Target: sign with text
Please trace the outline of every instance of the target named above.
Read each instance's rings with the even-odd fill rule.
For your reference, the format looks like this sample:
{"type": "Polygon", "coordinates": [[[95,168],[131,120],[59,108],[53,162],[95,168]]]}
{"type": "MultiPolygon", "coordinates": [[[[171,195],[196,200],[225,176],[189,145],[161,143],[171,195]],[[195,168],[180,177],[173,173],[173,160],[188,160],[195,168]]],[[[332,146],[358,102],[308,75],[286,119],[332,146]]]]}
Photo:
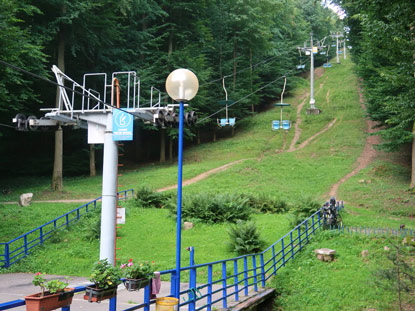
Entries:
{"type": "Polygon", "coordinates": [[[120,109],[113,109],[113,141],[126,141],[133,140],[133,115],[132,115],[127,112],[120,109]]]}
{"type": "Polygon", "coordinates": [[[117,215],[116,224],[125,224],[125,208],[117,208],[117,215]]]}

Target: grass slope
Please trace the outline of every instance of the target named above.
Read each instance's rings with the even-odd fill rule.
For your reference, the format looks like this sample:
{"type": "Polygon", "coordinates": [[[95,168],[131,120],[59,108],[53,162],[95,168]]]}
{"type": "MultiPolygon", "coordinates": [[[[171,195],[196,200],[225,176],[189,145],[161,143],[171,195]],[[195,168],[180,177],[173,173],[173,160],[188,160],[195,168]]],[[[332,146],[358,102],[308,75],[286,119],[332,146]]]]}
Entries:
{"type": "MultiPolygon", "coordinates": [[[[363,150],[366,126],[357,91],[357,80],[353,73],[353,64],[348,60],[322,72],[322,76],[316,79],[316,106],[324,112],[320,115],[307,116],[305,112],[308,107],[309,97],[301,112],[301,135],[296,147],[326,127],[333,119],[337,119],[333,127],[310,142],[305,148],[292,152],[281,152],[284,145],[287,150],[293,137],[298,106],[309,91],[309,84],[304,79],[285,101],[291,104],[290,108],[284,109],[284,118],[292,120],[293,128],[289,131],[271,131],[271,120],[279,118],[279,109],[272,109],[237,123],[236,135],[219,141],[189,148],[185,151],[184,180],[208,170],[239,159],[246,160],[208,178],[184,188],[184,193],[211,192],[263,193],[293,202],[301,201],[305,195],[321,201],[326,200],[331,186],[354,168],[354,163],[363,150]]],[[[372,269],[382,264],[383,257],[354,265],[352,263],[360,260],[356,255],[366,242],[374,253],[381,254],[377,240],[365,241],[333,237],[328,244],[322,238],[285,269],[286,277],[280,288],[283,299],[281,305],[285,308],[289,303],[300,308],[300,301],[307,305],[325,297],[326,289],[319,289],[324,282],[339,290],[330,293],[329,303],[326,310],[346,309],[340,305],[352,304],[354,310],[380,305],[375,303],[364,304],[359,297],[353,305],[350,297],[359,296],[372,269]],[[313,262],[311,251],[316,244],[320,247],[337,247],[339,256],[337,261],[328,267],[313,262]],[[352,281],[352,276],[359,273],[350,296],[342,285],[352,281]],[[304,290],[298,290],[296,280],[304,290]],[[314,272],[308,276],[309,268],[314,272]]],[[[395,227],[404,222],[409,229],[415,227],[414,215],[415,197],[407,191],[409,171],[407,167],[395,161],[393,157],[382,155],[377,161],[341,186],[337,197],[346,201],[345,223],[351,225],[395,227]]],[[[118,232],[123,238],[117,243],[121,248],[116,257],[131,257],[156,261],[161,269],[174,268],[175,256],[175,221],[167,217],[167,210],[137,209],[127,207],[127,221],[118,232]]],[[[13,267],[14,271],[44,271],[57,274],[87,275],[93,261],[98,257],[99,243],[97,239],[90,239],[95,232],[74,227],[68,231],[63,231],[42,249],[13,267]]],[[[227,250],[227,225],[209,225],[198,224],[193,230],[183,232],[182,247],[195,246],[196,263],[218,260],[235,256],[227,250]]],[[[177,165],[153,165],[126,172],[120,181],[126,188],[136,188],[143,185],[156,188],[175,184],[177,177],[177,165]]],[[[271,244],[289,230],[288,215],[254,215],[254,219],[267,243],[271,244]]],[[[65,179],[65,193],[59,194],[66,198],[99,196],[101,184],[101,177],[65,179]]],[[[24,184],[13,188],[14,193],[24,192],[35,189],[37,198],[50,198],[58,196],[47,191],[48,181],[44,180],[38,187],[24,184]]],[[[369,290],[367,298],[370,302],[380,292],[369,290]]],[[[183,252],[182,264],[187,265],[189,258],[188,252],[183,252]]],[[[386,291],[379,301],[387,301],[390,297],[386,291]]],[[[13,194],[3,197],[4,200],[16,200],[13,194]]],[[[15,234],[13,226],[7,226],[10,235],[15,234]]]]}

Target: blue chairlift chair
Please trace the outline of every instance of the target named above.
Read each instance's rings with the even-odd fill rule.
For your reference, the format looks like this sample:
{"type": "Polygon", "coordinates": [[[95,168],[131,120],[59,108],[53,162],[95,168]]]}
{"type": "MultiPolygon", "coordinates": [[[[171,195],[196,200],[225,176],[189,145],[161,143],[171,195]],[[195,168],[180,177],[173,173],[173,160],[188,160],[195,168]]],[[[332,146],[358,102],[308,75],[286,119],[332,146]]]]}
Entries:
{"type": "Polygon", "coordinates": [[[282,128],[285,130],[289,130],[290,128],[290,121],[288,120],[283,120],[282,123],[282,128]]]}
{"type": "Polygon", "coordinates": [[[339,55],[343,54],[343,51],[339,50],[338,53],[339,55]]]}
{"type": "Polygon", "coordinates": [[[273,130],[275,131],[280,129],[280,121],[278,120],[273,120],[272,123],[272,130],[273,130]]]}
{"type": "Polygon", "coordinates": [[[217,120],[219,128],[220,127],[224,127],[228,125],[232,126],[236,126],[235,125],[236,118],[229,118],[228,115],[228,106],[232,105],[234,102],[230,100],[228,100],[228,96],[227,91],[225,86],[224,77],[222,80],[223,84],[223,88],[225,92],[226,97],[225,98],[227,99],[219,101],[219,104],[224,105],[225,105],[225,107],[226,117],[223,119],[219,119],[217,120]]]}
{"type": "Polygon", "coordinates": [[[320,54],[322,55],[326,55],[326,51],[321,51],[320,54]]]}

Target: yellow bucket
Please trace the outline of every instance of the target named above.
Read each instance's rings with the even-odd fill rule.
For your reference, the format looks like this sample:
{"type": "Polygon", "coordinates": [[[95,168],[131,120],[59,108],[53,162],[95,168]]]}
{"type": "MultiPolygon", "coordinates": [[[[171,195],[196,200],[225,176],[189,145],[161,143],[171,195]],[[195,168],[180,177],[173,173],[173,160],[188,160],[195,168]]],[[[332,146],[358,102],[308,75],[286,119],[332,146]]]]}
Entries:
{"type": "Polygon", "coordinates": [[[174,311],[178,310],[178,304],[179,300],[177,298],[167,297],[163,297],[161,298],[157,298],[156,301],[156,311],[174,311]]]}

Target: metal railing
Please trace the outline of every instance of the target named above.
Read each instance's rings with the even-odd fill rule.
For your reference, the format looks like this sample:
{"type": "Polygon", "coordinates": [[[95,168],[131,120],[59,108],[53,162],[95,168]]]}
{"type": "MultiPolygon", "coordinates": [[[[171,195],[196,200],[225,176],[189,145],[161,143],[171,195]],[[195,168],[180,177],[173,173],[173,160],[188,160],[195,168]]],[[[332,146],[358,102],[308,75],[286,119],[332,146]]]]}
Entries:
{"type": "MultiPolygon", "coordinates": [[[[7,268],[18,261],[30,254],[33,248],[42,244],[47,240],[52,237],[53,233],[63,227],[67,227],[73,223],[78,221],[81,216],[96,208],[98,202],[101,198],[101,196],[91,201],[56,218],[38,227],[7,242],[0,243],[0,248],[2,249],[2,253],[0,253],[0,266],[7,268]]],[[[126,200],[129,196],[127,196],[130,191],[132,197],[135,191],[132,189],[122,191],[118,192],[118,199],[126,200]]]]}
{"type": "MultiPolygon", "coordinates": [[[[188,288],[180,291],[179,307],[187,306],[189,311],[204,310],[211,311],[213,306],[220,304],[223,308],[227,308],[229,300],[238,301],[241,295],[248,295],[250,288],[257,292],[259,287],[264,287],[267,280],[276,274],[278,270],[285,266],[288,261],[294,258],[299,251],[316,235],[315,231],[322,227],[322,219],[320,210],[302,222],[272,245],[260,253],[246,255],[224,260],[184,267],[180,270],[184,277],[188,274],[188,288]]],[[[149,311],[151,305],[155,303],[155,299],[150,299],[150,284],[144,290],[144,303],[122,310],[129,311],[142,309],[149,311]]],[[[171,269],[160,272],[163,278],[170,279],[170,296],[175,297],[179,289],[175,288],[176,280],[176,269],[171,269]]],[[[24,300],[16,300],[11,302],[0,304],[0,311],[24,305],[24,300]]],[[[109,311],[116,311],[116,297],[110,299],[109,311]]],[[[85,290],[84,285],[76,288],[77,292],[85,290]]],[[[70,310],[70,306],[61,309],[66,311],[70,310]]],[[[191,263],[193,263],[193,249],[191,255],[191,263]]]]}

